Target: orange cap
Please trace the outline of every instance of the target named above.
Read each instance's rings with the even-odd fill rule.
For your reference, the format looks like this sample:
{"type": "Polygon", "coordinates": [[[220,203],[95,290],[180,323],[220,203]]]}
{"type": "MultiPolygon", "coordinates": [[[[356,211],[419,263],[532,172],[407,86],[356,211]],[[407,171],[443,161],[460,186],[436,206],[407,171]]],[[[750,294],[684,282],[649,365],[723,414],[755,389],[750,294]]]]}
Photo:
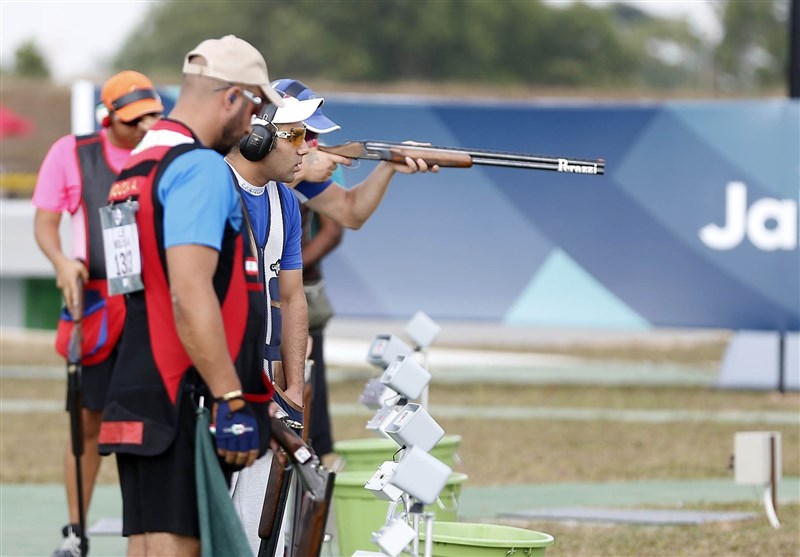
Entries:
{"type": "Polygon", "coordinates": [[[129,122],[147,114],[163,112],[164,108],[158,95],[151,81],[143,74],[133,71],[123,71],[109,78],[102,87],[101,98],[109,113],[116,113],[119,119],[125,122],[129,122]]]}

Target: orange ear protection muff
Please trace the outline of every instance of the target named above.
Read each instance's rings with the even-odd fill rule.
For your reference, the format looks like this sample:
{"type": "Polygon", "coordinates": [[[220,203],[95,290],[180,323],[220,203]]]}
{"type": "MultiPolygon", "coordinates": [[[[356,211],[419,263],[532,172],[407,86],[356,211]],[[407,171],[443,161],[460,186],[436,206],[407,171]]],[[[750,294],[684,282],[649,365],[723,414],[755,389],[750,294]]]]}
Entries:
{"type": "MultiPolygon", "coordinates": [[[[271,102],[252,124],[252,131],[248,134],[242,137],[239,144],[239,149],[243,157],[248,160],[254,162],[262,160],[267,154],[273,150],[275,145],[277,128],[272,121],[279,107],[271,102]]],[[[276,91],[280,96],[284,96],[283,91],[276,91]]]]}

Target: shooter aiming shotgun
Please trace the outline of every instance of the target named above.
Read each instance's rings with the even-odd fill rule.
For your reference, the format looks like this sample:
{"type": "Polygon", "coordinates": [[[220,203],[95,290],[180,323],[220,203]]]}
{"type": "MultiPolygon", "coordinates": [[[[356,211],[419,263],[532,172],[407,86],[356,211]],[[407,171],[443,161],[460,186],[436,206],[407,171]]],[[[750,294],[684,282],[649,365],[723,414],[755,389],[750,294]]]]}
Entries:
{"type": "Polygon", "coordinates": [[[381,160],[403,163],[407,157],[424,159],[428,165],[437,165],[444,167],[468,168],[477,165],[508,167],[594,175],[603,175],[605,170],[605,161],[601,159],[582,159],[474,149],[427,146],[381,141],[366,140],[368,141],[352,141],[332,146],[319,146],[319,150],[354,159],[381,160]]]}
{"type": "Polygon", "coordinates": [[[67,354],[67,403],[70,420],[71,442],[72,452],[75,458],[78,513],[80,530],[80,547],[81,555],[85,557],[88,549],[88,541],[86,535],[81,458],[84,450],[82,423],[82,412],[83,408],[81,390],[82,358],[82,345],[83,333],[82,329],[83,307],[83,282],[79,277],[76,282],[75,292],[77,297],[73,307],[69,309],[72,313],[73,327],[70,333],[67,354]]]}

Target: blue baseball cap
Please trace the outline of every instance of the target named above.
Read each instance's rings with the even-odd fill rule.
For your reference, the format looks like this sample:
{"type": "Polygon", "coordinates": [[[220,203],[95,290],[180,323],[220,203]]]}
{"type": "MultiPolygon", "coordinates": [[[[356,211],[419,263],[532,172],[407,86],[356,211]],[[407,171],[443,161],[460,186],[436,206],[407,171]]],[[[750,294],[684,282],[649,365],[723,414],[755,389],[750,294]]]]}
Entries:
{"type": "MultiPolygon", "coordinates": [[[[271,86],[275,89],[284,92],[284,98],[288,97],[292,97],[302,101],[320,98],[311,89],[299,80],[288,78],[283,78],[272,82],[271,86]]],[[[322,101],[319,106],[311,116],[303,120],[308,130],[320,134],[327,133],[341,129],[341,127],[324,115],[321,108],[322,101]]]]}

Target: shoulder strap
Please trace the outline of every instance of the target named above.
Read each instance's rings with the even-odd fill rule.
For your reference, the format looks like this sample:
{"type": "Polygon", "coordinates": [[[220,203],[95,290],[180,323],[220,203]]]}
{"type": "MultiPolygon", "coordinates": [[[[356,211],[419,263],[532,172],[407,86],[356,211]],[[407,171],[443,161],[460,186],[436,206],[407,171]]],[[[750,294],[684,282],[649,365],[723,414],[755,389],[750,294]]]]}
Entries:
{"type": "MultiPolygon", "coordinates": [[[[269,201],[269,218],[267,239],[264,249],[265,261],[279,261],[282,257],[286,233],[283,210],[283,200],[276,182],[271,181],[267,184],[265,193],[268,197],[269,201]]],[[[268,269],[265,270],[266,275],[269,276],[268,269]]]]}
{"type": "Polygon", "coordinates": [[[76,143],[78,146],[84,143],[97,141],[101,139],[100,132],[92,132],[92,133],[81,135],[75,135],[76,143]]]}
{"type": "Polygon", "coordinates": [[[247,229],[250,244],[251,254],[254,257],[258,257],[259,252],[257,243],[255,239],[252,223],[249,216],[245,201],[238,183],[238,178],[230,164],[228,167],[233,178],[234,187],[239,197],[244,223],[247,229]]]}

